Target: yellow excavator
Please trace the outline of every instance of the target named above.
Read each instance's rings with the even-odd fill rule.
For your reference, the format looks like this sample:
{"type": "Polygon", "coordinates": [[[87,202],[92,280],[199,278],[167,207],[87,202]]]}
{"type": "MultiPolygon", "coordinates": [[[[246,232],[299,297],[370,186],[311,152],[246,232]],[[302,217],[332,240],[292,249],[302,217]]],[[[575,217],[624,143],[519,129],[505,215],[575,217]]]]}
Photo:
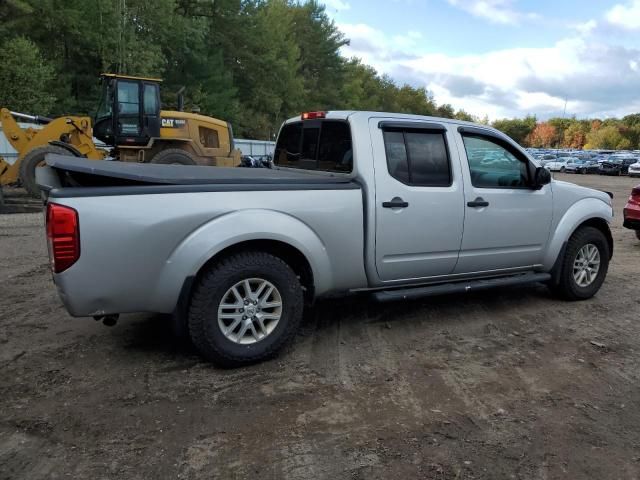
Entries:
{"type": "Polygon", "coordinates": [[[5,108],[0,109],[0,122],[6,138],[18,153],[16,163],[10,164],[0,157],[0,185],[19,182],[32,196],[40,196],[35,180],[35,169],[44,163],[46,153],[58,153],[98,160],[110,159],[129,162],[169,164],[223,166],[238,166],[241,162],[241,152],[234,147],[232,127],[228,122],[210,117],[183,111],[182,94],[178,95],[178,111],[161,110],[160,95],[160,79],[110,74],[101,74],[102,94],[95,118],[80,116],[66,116],[53,119],[13,112],[5,108]],[[21,128],[17,119],[43,126],[41,128],[21,128]],[[96,144],[94,138],[99,140],[104,145],[96,144]]]}

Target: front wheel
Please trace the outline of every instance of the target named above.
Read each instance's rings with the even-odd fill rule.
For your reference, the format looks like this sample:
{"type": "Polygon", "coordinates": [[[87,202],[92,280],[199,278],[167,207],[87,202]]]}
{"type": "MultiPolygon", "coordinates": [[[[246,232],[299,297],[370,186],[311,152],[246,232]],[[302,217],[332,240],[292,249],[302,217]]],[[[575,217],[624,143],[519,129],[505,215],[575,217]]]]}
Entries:
{"type": "Polygon", "coordinates": [[[560,170],[561,173],[564,173],[566,169],[564,168],[566,167],[561,167],[560,170]]]}
{"type": "Polygon", "coordinates": [[[609,244],[604,234],[598,229],[591,227],[582,227],[573,234],[568,243],[560,267],[559,282],[550,288],[558,295],[568,300],[584,300],[593,297],[601,287],[607,274],[610,256],[609,244]]]}
{"type": "Polygon", "coordinates": [[[296,274],[283,260],[265,252],[246,252],[234,255],[209,268],[201,277],[197,283],[192,296],[188,319],[189,333],[196,348],[209,360],[223,367],[235,367],[257,362],[273,357],[293,338],[301,321],[304,301],[302,287],[296,274]]]}

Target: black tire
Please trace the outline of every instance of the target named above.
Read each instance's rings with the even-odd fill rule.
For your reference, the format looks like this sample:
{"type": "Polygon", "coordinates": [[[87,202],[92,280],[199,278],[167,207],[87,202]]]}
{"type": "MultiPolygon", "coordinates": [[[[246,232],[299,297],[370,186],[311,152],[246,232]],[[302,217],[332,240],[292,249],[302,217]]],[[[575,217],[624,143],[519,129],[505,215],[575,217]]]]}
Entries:
{"type": "Polygon", "coordinates": [[[639,241],[640,239],[640,230],[636,230],[635,233],[638,239],[639,241]]]}
{"type": "Polygon", "coordinates": [[[583,175],[585,175],[587,173],[586,170],[587,169],[583,169],[579,172],[583,175]]]}
{"type": "Polygon", "coordinates": [[[566,169],[564,168],[566,167],[561,167],[560,172],[563,173],[564,173],[566,169]]]}
{"type": "Polygon", "coordinates": [[[191,339],[196,347],[205,358],[222,367],[231,368],[258,362],[274,357],[294,336],[301,321],[304,303],[302,286],[294,271],[281,259],[270,254],[262,252],[246,252],[233,255],[208,268],[196,283],[191,299],[188,317],[188,326],[191,339]],[[259,341],[249,344],[236,343],[224,335],[218,323],[218,308],[228,291],[236,284],[250,278],[264,279],[277,288],[282,300],[281,316],[273,331],[259,341]]]}
{"type": "Polygon", "coordinates": [[[68,151],[61,147],[50,145],[46,145],[32,149],[26,154],[22,160],[19,169],[19,177],[22,185],[33,198],[40,198],[40,190],[36,184],[35,171],[37,167],[44,163],[46,154],[50,153],[66,155],[72,155],[68,151]]]}
{"type": "Polygon", "coordinates": [[[188,151],[174,148],[175,149],[168,149],[161,151],[152,158],[150,163],[157,164],[165,164],[188,165],[197,165],[196,157],[188,151]]]}
{"type": "Polygon", "coordinates": [[[562,298],[573,301],[589,299],[595,295],[601,287],[607,274],[610,257],[610,250],[608,242],[604,234],[599,230],[593,227],[581,227],[572,235],[567,244],[564,255],[560,264],[559,280],[557,284],[551,286],[551,290],[556,294],[562,298]],[[576,282],[573,272],[574,263],[579,252],[582,247],[589,244],[594,245],[598,250],[600,257],[600,264],[598,272],[595,279],[590,285],[583,287],[576,282]]]}

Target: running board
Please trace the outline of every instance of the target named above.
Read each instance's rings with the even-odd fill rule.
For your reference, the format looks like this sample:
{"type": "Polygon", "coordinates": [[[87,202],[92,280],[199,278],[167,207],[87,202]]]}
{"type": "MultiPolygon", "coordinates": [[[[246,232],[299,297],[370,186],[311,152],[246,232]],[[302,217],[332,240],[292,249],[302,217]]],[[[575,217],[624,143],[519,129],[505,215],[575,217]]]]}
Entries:
{"type": "Polygon", "coordinates": [[[463,293],[483,290],[498,287],[506,287],[531,283],[542,282],[548,281],[553,277],[548,273],[525,273],[527,274],[512,275],[507,277],[473,280],[410,288],[393,290],[378,291],[373,293],[374,298],[380,302],[413,299],[425,297],[456,293],[463,293]]]}

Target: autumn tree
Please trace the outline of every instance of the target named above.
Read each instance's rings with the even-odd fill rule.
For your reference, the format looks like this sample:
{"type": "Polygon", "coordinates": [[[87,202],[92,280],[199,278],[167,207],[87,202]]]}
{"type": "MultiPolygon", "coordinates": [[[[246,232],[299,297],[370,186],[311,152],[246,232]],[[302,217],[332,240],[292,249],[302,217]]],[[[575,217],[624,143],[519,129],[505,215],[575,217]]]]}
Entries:
{"type": "Polygon", "coordinates": [[[619,145],[624,146],[623,142],[624,138],[616,127],[612,125],[604,126],[591,131],[587,136],[587,143],[585,148],[592,149],[617,149],[619,145]]]}
{"type": "Polygon", "coordinates": [[[557,135],[556,128],[548,122],[538,123],[527,139],[527,143],[531,146],[537,148],[548,148],[555,146],[557,135]]]}
{"type": "Polygon", "coordinates": [[[520,144],[525,144],[527,138],[536,126],[536,118],[533,116],[528,116],[522,119],[504,119],[493,121],[493,127],[501,131],[513,139],[520,144]]]}
{"type": "Polygon", "coordinates": [[[587,134],[589,131],[589,126],[581,122],[573,122],[564,132],[564,138],[562,146],[565,148],[578,149],[582,149],[587,141],[587,134]]]}

